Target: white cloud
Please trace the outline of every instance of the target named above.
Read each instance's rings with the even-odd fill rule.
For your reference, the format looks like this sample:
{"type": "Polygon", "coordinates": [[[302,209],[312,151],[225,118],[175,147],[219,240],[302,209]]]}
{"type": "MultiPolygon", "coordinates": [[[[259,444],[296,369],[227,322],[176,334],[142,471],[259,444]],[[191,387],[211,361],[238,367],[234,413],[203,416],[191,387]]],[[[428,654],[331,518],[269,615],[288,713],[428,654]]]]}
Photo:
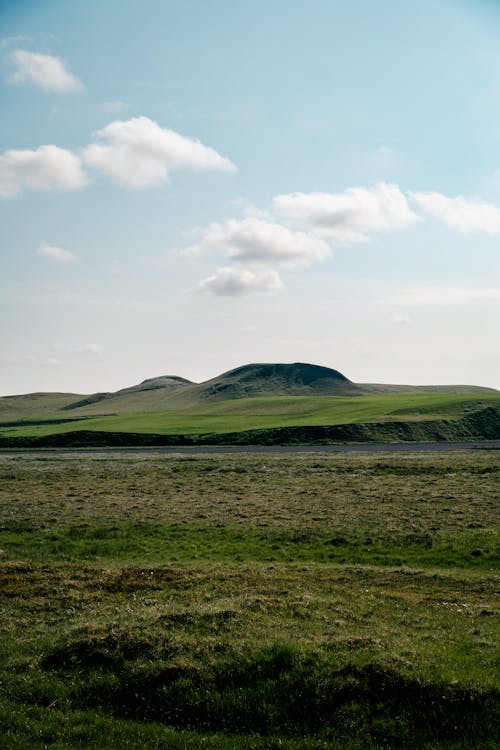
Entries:
{"type": "Polygon", "coordinates": [[[242,220],[229,220],[223,224],[213,223],[205,231],[200,243],[187,249],[188,253],[210,249],[224,250],[232,259],[242,262],[261,265],[272,264],[291,268],[327,258],[332,253],[328,245],[323,239],[303,232],[293,231],[282,225],[253,217],[249,217],[242,220]]]}
{"type": "Polygon", "coordinates": [[[58,57],[36,53],[21,49],[16,49],[10,54],[9,58],[16,68],[10,78],[11,82],[18,84],[29,83],[48,92],[67,93],[81,90],[83,86],[82,82],[67,70],[63,61],[58,57]]]}
{"type": "Polygon", "coordinates": [[[37,251],[39,255],[41,255],[55,262],[62,264],[67,264],[76,260],[76,255],[71,251],[51,245],[44,241],[42,241],[37,251]]]}
{"type": "Polygon", "coordinates": [[[200,282],[197,287],[197,291],[201,293],[210,293],[215,295],[232,296],[240,296],[252,293],[265,293],[279,291],[283,286],[282,281],[276,271],[269,269],[258,271],[229,267],[222,267],[217,270],[216,274],[205,279],[200,282]]]}
{"type": "Polygon", "coordinates": [[[380,182],[371,189],[358,187],[350,188],[342,193],[297,193],[278,195],[273,202],[274,209],[278,214],[293,220],[308,222],[317,233],[334,241],[344,244],[368,241],[370,233],[400,231],[414,225],[419,219],[409,206],[406,198],[398,186],[380,182]]]}
{"type": "Polygon", "coordinates": [[[450,198],[438,192],[408,192],[409,197],[421,210],[442,222],[452,229],[462,234],[467,234],[478,231],[493,235],[500,234],[500,209],[493,205],[482,201],[469,201],[460,195],[454,198],[450,198]]]}
{"type": "Polygon", "coordinates": [[[84,158],[85,162],[106,175],[116,183],[133,188],[142,188],[167,181],[171,169],[188,168],[196,170],[213,169],[228,171],[235,171],[235,167],[230,160],[220,155],[213,149],[205,146],[198,141],[183,136],[172,130],[161,128],[157,123],[142,115],[125,121],[115,120],[96,133],[97,142],[90,145],[84,150],[84,158]]]}
{"type": "Polygon", "coordinates": [[[34,150],[9,150],[0,155],[0,197],[7,198],[18,196],[26,190],[46,190],[50,189],[69,190],[76,190],[88,184],[88,178],[83,170],[80,158],[70,151],[51,145],[44,145],[34,150]]]}
{"type": "Polygon", "coordinates": [[[475,289],[443,287],[425,287],[407,290],[401,293],[389,296],[381,300],[383,304],[414,306],[439,305],[461,304],[470,302],[495,301],[500,301],[500,288],[485,288],[475,289]]]}

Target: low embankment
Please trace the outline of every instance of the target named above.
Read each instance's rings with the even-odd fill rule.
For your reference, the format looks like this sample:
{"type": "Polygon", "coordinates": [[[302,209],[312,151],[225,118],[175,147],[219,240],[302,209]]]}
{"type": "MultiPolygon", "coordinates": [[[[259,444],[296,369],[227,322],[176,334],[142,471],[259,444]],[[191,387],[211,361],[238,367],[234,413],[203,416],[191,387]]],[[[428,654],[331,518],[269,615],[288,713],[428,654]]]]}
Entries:
{"type": "Polygon", "coordinates": [[[496,407],[485,407],[459,418],[446,420],[390,421],[334,425],[290,426],[222,433],[180,434],[161,434],[80,430],[58,434],[38,436],[0,437],[0,448],[45,447],[85,447],[140,446],[241,445],[307,445],[353,442],[459,441],[500,439],[500,409],[496,407]]]}

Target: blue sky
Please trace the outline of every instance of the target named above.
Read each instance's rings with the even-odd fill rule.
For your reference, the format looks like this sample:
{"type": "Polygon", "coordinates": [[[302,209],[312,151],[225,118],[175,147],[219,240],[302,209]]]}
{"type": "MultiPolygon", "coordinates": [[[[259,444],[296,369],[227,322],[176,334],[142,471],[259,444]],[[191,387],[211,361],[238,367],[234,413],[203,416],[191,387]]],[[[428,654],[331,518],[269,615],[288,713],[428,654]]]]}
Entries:
{"type": "Polygon", "coordinates": [[[305,0],[230,1],[128,0],[1,0],[0,5],[0,80],[3,116],[0,122],[0,224],[2,228],[0,267],[0,395],[43,390],[84,392],[111,390],[162,374],[175,374],[199,381],[246,362],[307,361],[334,367],[358,382],[469,383],[500,387],[498,332],[500,320],[500,3],[475,1],[305,0]]]}

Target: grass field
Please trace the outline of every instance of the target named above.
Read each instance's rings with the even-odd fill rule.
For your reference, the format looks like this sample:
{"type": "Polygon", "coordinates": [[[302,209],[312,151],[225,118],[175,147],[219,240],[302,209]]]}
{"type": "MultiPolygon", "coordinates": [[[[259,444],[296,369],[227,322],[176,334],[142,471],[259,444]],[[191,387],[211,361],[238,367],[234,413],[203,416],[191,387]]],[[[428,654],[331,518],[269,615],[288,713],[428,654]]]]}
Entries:
{"type": "MultiPolygon", "coordinates": [[[[57,418],[43,414],[39,416],[39,424],[33,423],[37,418],[36,406],[29,416],[25,413],[23,419],[32,423],[24,424],[0,423],[0,437],[46,436],[82,430],[109,432],[123,432],[168,435],[178,434],[191,435],[207,433],[220,434],[281,427],[349,424],[371,422],[446,419],[452,419],[486,406],[500,406],[500,394],[479,393],[474,394],[414,393],[347,397],[330,396],[278,397],[238,399],[199,405],[182,409],[134,413],[115,416],[94,416],[81,419],[82,414],[73,422],[58,422],[56,418],[71,419],[73,412],[56,412],[57,418]]],[[[111,401],[101,408],[114,409],[111,401]]]]}
{"type": "Polygon", "coordinates": [[[330,750],[376,748],[497,748],[500,684],[498,636],[499,556],[498,496],[500,457],[496,451],[466,451],[442,454],[334,454],[174,456],[42,455],[0,456],[0,654],[0,728],[6,748],[286,748],[330,750]]]}

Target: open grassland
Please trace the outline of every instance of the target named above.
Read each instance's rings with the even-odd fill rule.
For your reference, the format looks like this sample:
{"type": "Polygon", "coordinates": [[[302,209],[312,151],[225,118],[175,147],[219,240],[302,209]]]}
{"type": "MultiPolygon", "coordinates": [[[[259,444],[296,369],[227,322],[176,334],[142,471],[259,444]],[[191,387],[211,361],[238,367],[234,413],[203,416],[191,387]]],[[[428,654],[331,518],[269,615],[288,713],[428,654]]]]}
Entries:
{"type": "Polygon", "coordinates": [[[407,748],[488,749],[498,748],[500,683],[499,656],[499,497],[500,457],[497,451],[467,451],[443,454],[294,454],[187,456],[135,455],[0,455],[0,605],[0,730],[6,748],[257,748],[346,750],[407,748]]]}
{"type": "Polygon", "coordinates": [[[48,436],[83,430],[116,433],[130,433],[168,435],[224,434],[286,427],[336,425],[392,421],[406,421],[451,420],[488,406],[500,408],[500,393],[451,394],[447,393],[411,393],[401,394],[343,397],[339,396],[289,396],[237,399],[213,403],[200,404],[182,409],[130,413],[111,415],[116,406],[113,399],[91,407],[94,412],[97,407],[108,412],[108,416],[92,416],[88,407],[69,412],[59,410],[50,416],[46,413],[37,414],[36,409],[16,420],[0,422],[0,436],[6,438],[48,436]]]}

